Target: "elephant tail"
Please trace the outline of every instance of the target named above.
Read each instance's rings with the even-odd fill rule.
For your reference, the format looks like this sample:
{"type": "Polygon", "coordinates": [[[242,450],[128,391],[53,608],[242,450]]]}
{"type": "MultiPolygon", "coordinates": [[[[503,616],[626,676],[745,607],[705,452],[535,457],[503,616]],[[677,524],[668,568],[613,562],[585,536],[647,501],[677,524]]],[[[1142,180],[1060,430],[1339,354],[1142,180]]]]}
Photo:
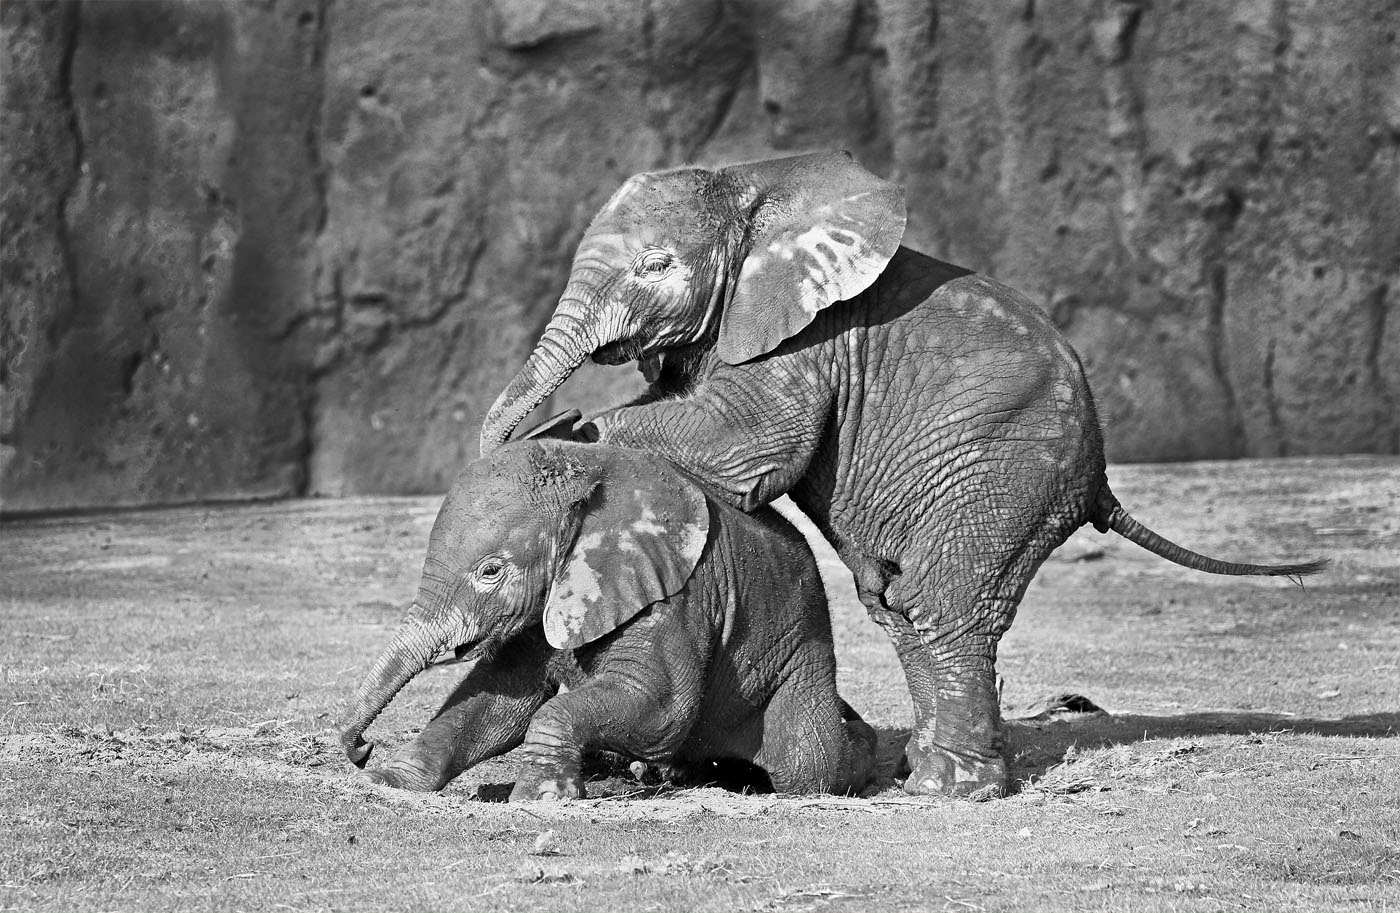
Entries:
{"type": "Polygon", "coordinates": [[[1330,560],[1325,558],[1297,564],[1269,565],[1230,562],[1203,555],[1185,548],[1165,538],[1142,524],[1125,511],[1105,484],[1100,491],[1093,523],[1098,532],[1113,531],[1140,546],[1179,565],[1204,572],[1223,575],[1279,576],[1293,578],[1301,585],[1301,577],[1318,573],[1329,565],[1330,560]]]}

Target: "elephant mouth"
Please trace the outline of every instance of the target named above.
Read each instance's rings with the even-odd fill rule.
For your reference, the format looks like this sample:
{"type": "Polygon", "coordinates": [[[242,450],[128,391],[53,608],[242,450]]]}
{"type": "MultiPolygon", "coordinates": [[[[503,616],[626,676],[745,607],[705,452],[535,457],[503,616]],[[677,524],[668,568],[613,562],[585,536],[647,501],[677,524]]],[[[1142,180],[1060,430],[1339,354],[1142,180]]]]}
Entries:
{"type": "Polygon", "coordinates": [[[452,648],[445,649],[432,659],[429,664],[435,666],[459,664],[477,659],[483,651],[486,639],[484,635],[452,648]]]}
{"type": "Polygon", "coordinates": [[[645,379],[648,384],[654,384],[660,379],[662,367],[661,357],[658,353],[639,359],[639,368],[645,379]]]}
{"type": "Polygon", "coordinates": [[[632,340],[624,340],[609,343],[600,347],[592,353],[592,360],[597,364],[613,366],[622,365],[642,357],[641,345],[632,340]]]}

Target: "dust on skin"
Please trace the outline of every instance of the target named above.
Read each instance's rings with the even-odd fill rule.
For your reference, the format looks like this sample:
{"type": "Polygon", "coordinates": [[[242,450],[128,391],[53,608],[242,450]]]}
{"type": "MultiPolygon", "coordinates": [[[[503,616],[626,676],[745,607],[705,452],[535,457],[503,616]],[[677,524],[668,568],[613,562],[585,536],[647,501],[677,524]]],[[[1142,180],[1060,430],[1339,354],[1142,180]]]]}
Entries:
{"type": "MultiPolygon", "coordinates": [[[[588,470],[585,465],[570,459],[566,454],[540,451],[531,454],[530,467],[531,478],[522,486],[526,496],[546,508],[556,508],[559,496],[579,497],[588,493],[578,491],[579,483],[587,477],[588,470]]],[[[517,486],[511,485],[512,491],[517,486]]]]}
{"type": "Polygon", "coordinates": [[[629,573],[628,566],[617,566],[616,558],[619,554],[641,556],[644,551],[637,537],[667,536],[674,539],[677,553],[688,554],[703,546],[704,530],[694,523],[685,523],[678,526],[668,525],[648,507],[644,509],[638,519],[623,527],[592,532],[580,536],[572,551],[572,558],[555,579],[550,597],[551,604],[571,606],[569,611],[548,614],[545,622],[550,643],[568,642],[582,634],[585,619],[591,610],[601,607],[604,596],[602,581],[607,574],[629,573]],[[597,556],[608,556],[600,562],[597,556]]]}
{"type": "Polygon", "coordinates": [[[549,614],[546,620],[547,634],[552,644],[566,642],[581,634],[583,622],[587,611],[600,605],[603,598],[600,576],[601,570],[593,567],[589,557],[604,546],[606,537],[619,535],[617,531],[598,531],[581,536],[573,550],[574,560],[567,562],[554,581],[549,603],[577,606],[580,610],[549,614]]]}
{"type": "Polygon", "coordinates": [[[758,277],[763,274],[766,261],[766,255],[759,251],[752,251],[745,260],[745,269],[740,272],[736,294],[740,296],[750,296],[755,294],[753,288],[759,284],[758,277]]]}
{"type": "Polygon", "coordinates": [[[631,524],[630,529],[634,532],[659,535],[667,531],[665,526],[661,525],[658,518],[650,507],[645,507],[638,519],[631,524]]]}
{"type": "Polygon", "coordinates": [[[858,276],[846,274],[842,267],[843,262],[855,260],[864,243],[860,223],[847,218],[844,222],[853,230],[820,226],[811,228],[794,238],[793,244],[780,252],[786,260],[794,260],[799,253],[804,255],[804,265],[808,274],[804,284],[808,287],[801,299],[803,310],[815,315],[823,299],[822,290],[831,287],[830,297],[838,300],[856,294],[860,289],[854,286],[861,280],[858,276]]]}

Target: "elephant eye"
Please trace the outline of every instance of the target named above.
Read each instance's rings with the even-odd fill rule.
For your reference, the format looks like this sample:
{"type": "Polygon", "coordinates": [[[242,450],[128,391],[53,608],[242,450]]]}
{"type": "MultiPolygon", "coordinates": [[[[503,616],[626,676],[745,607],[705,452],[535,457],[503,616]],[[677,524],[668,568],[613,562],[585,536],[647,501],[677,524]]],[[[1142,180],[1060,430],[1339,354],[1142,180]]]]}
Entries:
{"type": "Polygon", "coordinates": [[[485,582],[492,582],[499,578],[505,568],[499,561],[491,560],[479,567],[478,572],[479,578],[485,582]]]}
{"type": "Polygon", "coordinates": [[[672,266],[673,258],[669,253],[662,251],[649,251],[642,258],[636,266],[636,273],[640,276],[647,279],[656,279],[666,274],[672,266]]]}

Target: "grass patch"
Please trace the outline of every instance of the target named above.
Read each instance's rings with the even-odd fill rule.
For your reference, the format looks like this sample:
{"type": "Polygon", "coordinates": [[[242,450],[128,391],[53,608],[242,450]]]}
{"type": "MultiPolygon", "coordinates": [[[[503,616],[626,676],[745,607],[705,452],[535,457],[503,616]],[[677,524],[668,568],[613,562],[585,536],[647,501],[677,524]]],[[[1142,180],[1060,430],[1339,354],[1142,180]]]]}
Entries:
{"type": "MultiPolygon", "coordinates": [[[[457,910],[1176,910],[1400,908],[1400,548],[1394,460],[1331,460],[1115,469],[1115,489],[1136,515],[1196,548],[1243,559],[1333,554],[1337,567],[1302,590],[1273,581],[1221,580],[1170,569],[1113,537],[1078,536],[1044,568],[1001,650],[1010,751],[1020,791],[988,803],[915,799],[901,794],[892,774],[911,717],[899,669],[831,554],[821,559],[832,597],[843,692],[881,731],[885,787],[865,798],[754,796],[636,781],[625,767],[599,767],[587,801],[515,808],[499,802],[513,770],[509,757],[478,767],[437,795],[406,794],[366,784],[341,758],[335,732],[359,679],[393,627],[419,566],[434,499],[369,499],[10,521],[0,533],[0,910],[431,908],[457,910]],[[1056,712],[1039,702],[1065,691],[1086,695],[1110,713],[1056,712]],[[1270,477],[1308,495],[1284,506],[1271,499],[1270,477]]],[[[375,738],[407,740],[453,684],[447,668],[422,675],[375,726],[375,738]]]]}

